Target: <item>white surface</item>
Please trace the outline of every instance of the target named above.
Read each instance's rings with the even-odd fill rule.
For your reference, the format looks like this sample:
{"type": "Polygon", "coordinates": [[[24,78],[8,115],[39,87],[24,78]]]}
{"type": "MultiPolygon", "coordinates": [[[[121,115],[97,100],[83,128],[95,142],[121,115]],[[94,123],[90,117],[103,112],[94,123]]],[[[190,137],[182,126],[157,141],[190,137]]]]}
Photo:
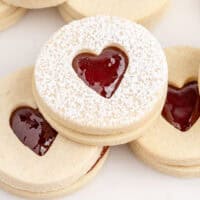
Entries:
{"type": "MultiPolygon", "coordinates": [[[[156,200],[175,200],[179,199],[184,200],[199,198],[200,192],[200,179],[180,179],[161,174],[151,169],[135,159],[131,152],[126,146],[113,148],[107,163],[96,179],[90,184],[78,192],[62,199],[71,200],[104,200],[108,199],[123,200],[145,200],[149,199],[156,200]]],[[[0,33],[0,76],[7,74],[23,66],[33,65],[38,52],[41,46],[55,30],[56,30],[64,23],[55,9],[49,9],[47,10],[33,11],[28,13],[20,23],[6,31],[0,33]]],[[[200,0],[172,0],[171,5],[159,24],[155,27],[153,31],[164,47],[172,45],[192,45],[200,48],[200,0]]],[[[0,190],[0,200],[15,200],[19,199],[0,190]]]]}

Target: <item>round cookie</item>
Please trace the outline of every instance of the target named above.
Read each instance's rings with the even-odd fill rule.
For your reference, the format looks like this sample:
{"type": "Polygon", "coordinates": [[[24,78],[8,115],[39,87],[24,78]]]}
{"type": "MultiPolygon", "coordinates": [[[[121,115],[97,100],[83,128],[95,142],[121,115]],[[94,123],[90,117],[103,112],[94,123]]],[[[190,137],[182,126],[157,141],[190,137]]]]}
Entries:
{"type": "Polygon", "coordinates": [[[65,2],[67,0],[4,0],[4,2],[5,2],[12,5],[19,7],[30,9],[37,9],[41,8],[52,7],[56,6],[65,2]]]}
{"type": "Polygon", "coordinates": [[[122,1],[120,0],[91,0],[93,1],[87,0],[69,0],[59,6],[58,8],[61,15],[67,22],[69,21],[69,17],[73,19],[78,19],[95,15],[106,15],[117,16],[129,19],[138,23],[140,23],[146,26],[149,26],[153,24],[162,14],[168,2],[168,0],[127,0],[122,1]]]}
{"type": "Polygon", "coordinates": [[[25,197],[29,198],[48,199],[67,194],[76,190],[84,185],[95,176],[105,161],[107,154],[107,147],[101,148],[93,146],[88,146],[75,143],[68,140],[59,135],[56,131],[52,129],[37,109],[31,90],[33,69],[31,68],[25,68],[7,77],[0,80],[0,105],[1,109],[0,116],[1,127],[0,156],[1,163],[0,170],[0,186],[7,191],[25,197]],[[29,113],[32,109],[33,113],[29,113]]]}
{"type": "Polygon", "coordinates": [[[6,4],[1,1],[0,2],[0,31],[4,30],[14,24],[20,19],[22,18],[20,17],[23,17],[26,12],[26,10],[22,8],[19,8],[12,6],[6,4]]]}
{"type": "MultiPolygon", "coordinates": [[[[139,155],[143,152],[149,160],[157,164],[160,163],[168,168],[170,167],[172,172],[175,166],[180,166],[186,171],[182,171],[182,175],[187,175],[187,169],[191,169],[191,177],[193,167],[199,169],[200,163],[200,149],[199,144],[200,140],[199,133],[200,98],[198,88],[198,72],[200,60],[200,50],[198,49],[187,47],[174,47],[165,49],[169,67],[169,84],[167,100],[162,113],[157,122],[148,131],[147,135],[131,143],[131,147],[137,151],[139,155]],[[138,152],[137,149],[141,149],[138,152]]],[[[194,175],[197,175],[194,169],[194,175]]],[[[176,170],[175,172],[171,174],[176,174],[176,170]]]]}
{"type": "Polygon", "coordinates": [[[167,65],[165,56],[160,45],[154,37],[145,29],[141,26],[130,21],[116,17],[102,16],[97,16],[75,21],[65,26],[54,35],[44,46],[37,60],[34,76],[33,87],[34,95],[37,103],[42,113],[52,122],[52,126],[68,137],[76,141],[88,144],[102,145],[104,142],[108,145],[125,143],[139,137],[141,133],[160,113],[166,95],[167,81],[167,65]],[[76,134],[66,130],[70,129],[76,132],[76,134]],[[119,138],[124,138],[121,142],[119,138]],[[144,122],[147,126],[143,126],[144,122]]]}

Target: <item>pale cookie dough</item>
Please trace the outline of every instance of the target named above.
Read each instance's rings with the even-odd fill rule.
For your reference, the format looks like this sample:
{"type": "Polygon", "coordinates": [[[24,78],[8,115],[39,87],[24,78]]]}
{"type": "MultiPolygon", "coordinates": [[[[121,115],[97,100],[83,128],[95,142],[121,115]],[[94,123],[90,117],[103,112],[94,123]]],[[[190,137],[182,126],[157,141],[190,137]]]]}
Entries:
{"type": "MultiPolygon", "coordinates": [[[[167,167],[168,169],[169,165],[173,171],[173,166],[178,166],[187,167],[183,169],[187,169],[195,167],[199,169],[200,165],[200,134],[199,136],[200,128],[200,120],[199,118],[191,128],[185,132],[181,132],[181,131],[175,128],[161,116],[152,128],[148,129],[148,134],[145,136],[131,143],[132,149],[142,149],[142,152],[144,152],[147,158],[144,159],[149,159],[156,163],[161,163],[167,167]]],[[[169,67],[169,83],[174,86],[180,88],[187,83],[193,81],[198,80],[198,74],[200,59],[200,49],[198,49],[187,47],[174,47],[165,49],[169,67]]],[[[198,171],[198,175],[200,176],[200,171],[198,171]]],[[[175,175],[177,173],[174,171],[175,175]]],[[[184,172],[181,174],[184,175],[184,172]]],[[[197,175],[197,173],[193,174],[197,175]]]]}
{"type": "Polygon", "coordinates": [[[182,178],[187,178],[200,177],[200,165],[188,166],[170,165],[164,164],[156,160],[144,152],[143,151],[142,149],[136,148],[132,148],[134,155],[135,155],[146,164],[150,166],[156,170],[158,170],[158,171],[166,174],[171,175],[182,178]]]}
{"type": "Polygon", "coordinates": [[[168,0],[113,0],[67,0],[65,3],[61,4],[58,8],[61,15],[68,23],[70,17],[73,19],[78,19],[95,15],[110,15],[117,16],[129,19],[136,22],[149,27],[157,21],[163,13],[168,4],[168,0]]]}
{"type": "MultiPolygon", "coordinates": [[[[97,16],[75,21],[65,26],[54,35],[44,46],[38,58],[35,69],[33,85],[34,95],[38,105],[45,116],[52,119],[55,124],[54,128],[60,126],[66,129],[71,129],[82,134],[100,137],[103,136],[119,136],[128,133],[133,140],[141,134],[138,134],[139,130],[145,128],[144,125],[159,115],[161,109],[166,95],[167,81],[167,65],[165,56],[160,45],[154,37],[145,29],[141,26],[130,21],[116,17],[102,16],[97,16]],[[125,51],[129,60],[129,65],[118,88],[110,99],[102,97],[84,83],[77,75],[72,67],[72,59],[79,53],[83,51],[91,51],[98,55],[106,46],[117,46],[125,51]]],[[[67,132],[62,134],[73,139],[67,132]]],[[[112,143],[116,143],[113,139],[112,143]]]]}
{"type": "Polygon", "coordinates": [[[7,28],[16,23],[25,15],[26,11],[25,9],[21,8],[19,8],[12,6],[6,4],[1,1],[0,2],[0,31],[7,29],[7,28]]]}
{"type": "Polygon", "coordinates": [[[12,5],[19,7],[30,9],[37,9],[41,8],[52,7],[56,6],[65,2],[67,0],[2,0],[5,2],[12,5]]]}
{"type": "Polygon", "coordinates": [[[46,154],[42,156],[39,156],[32,151],[27,147],[21,143],[12,130],[9,122],[11,113],[17,108],[21,106],[28,106],[34,108],[36,108],[31,88],[31,81],[33,72],[33,68],[25,68],[7,77],[0,80],[0,122],[1,126],[0,155],[0,184],[2,188],[12,193],[25,197],[44,199],[44,198],[48,199],[69,193],[79,188],[84,185],[97,174],[98,171],[104,163],[106,156],[100,157],[103,149],[98,147],[82,145],[69,141],[58,134],[55,140],[46,154]]]}

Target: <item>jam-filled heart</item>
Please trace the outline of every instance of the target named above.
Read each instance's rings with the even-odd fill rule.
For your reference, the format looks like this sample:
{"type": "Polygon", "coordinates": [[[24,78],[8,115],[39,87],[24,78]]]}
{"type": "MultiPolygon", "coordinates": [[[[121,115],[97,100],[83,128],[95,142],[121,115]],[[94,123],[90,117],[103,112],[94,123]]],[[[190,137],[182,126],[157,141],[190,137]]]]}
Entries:
{"type": "Polygon", "coordinates": [[[51,145],[55,139],[57,135],[57,133],[48,123],[43,117],[39,111],[38,109],[34,109],[30,107],[19,107],[11,114],[10,121],[10,125],[12,129],[18,138],[23,144],[27,146],[33,151],[40,156],[43,156],[49,149],[51,145]]]}
{"type": "Polygon", "coordinates": [[[168,87],[168,92],[166,102],[163,109],[162,114],[164,118],[176,128],[180,130],[181,131],[185,131],[189,130],[192,126],[198,119],[200,115],[200,97],[198,89],[198,85],[197,82],[191,82],[187,84],[182,88],[176,88],[170,85],[168,87]]]}
{"type": "Polygon", "coordinates": [[[121,81],[128,66],[128,58],[125,52],[124,52],[120,49],[116,47],[108,47],[103,50],[99,56],[95,55],[91,53],[82,53],[76,56],[73,60],[72,64],[73,68],[79,77],[81,79],[85,82],[87,86],[88,86],[94,90],[102,96],[106,98],[111,98],[114,93],[117,89],[120,84],[121,81]]]}

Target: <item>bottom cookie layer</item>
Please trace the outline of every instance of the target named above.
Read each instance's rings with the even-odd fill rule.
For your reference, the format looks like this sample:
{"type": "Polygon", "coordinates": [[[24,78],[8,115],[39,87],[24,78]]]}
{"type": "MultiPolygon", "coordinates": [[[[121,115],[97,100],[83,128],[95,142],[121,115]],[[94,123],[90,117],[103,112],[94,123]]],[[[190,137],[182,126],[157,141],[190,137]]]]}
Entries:
{"type": "Polygon", "coordinates": [[[82,177],[75,183],[70,186],[67,187],[56,191],[40,193],[34,193],[29,191],[21,190],[15,188],[5,183],[0,180],[0,187],[7,192],[11,193],[18,196],[27,198],[36,199],[52,199],[58,197],[59,197],[72,193],[76,191],[82,187],[90,181],[96,176],[103,165],[108,155],[108,150],[104,155],[92,169],[92,170],[82,177]]]}
{"type": "Polygon", "coordinates": [[[159,172],[174,176],[178,177],[187,178],[200,177],[200,166],[188,166],[170,165],[164,164],[152,158],[136,146],[137,145],[130,144],[130,146],[135,155],[146,164],[159,171],[159,172]]]}

